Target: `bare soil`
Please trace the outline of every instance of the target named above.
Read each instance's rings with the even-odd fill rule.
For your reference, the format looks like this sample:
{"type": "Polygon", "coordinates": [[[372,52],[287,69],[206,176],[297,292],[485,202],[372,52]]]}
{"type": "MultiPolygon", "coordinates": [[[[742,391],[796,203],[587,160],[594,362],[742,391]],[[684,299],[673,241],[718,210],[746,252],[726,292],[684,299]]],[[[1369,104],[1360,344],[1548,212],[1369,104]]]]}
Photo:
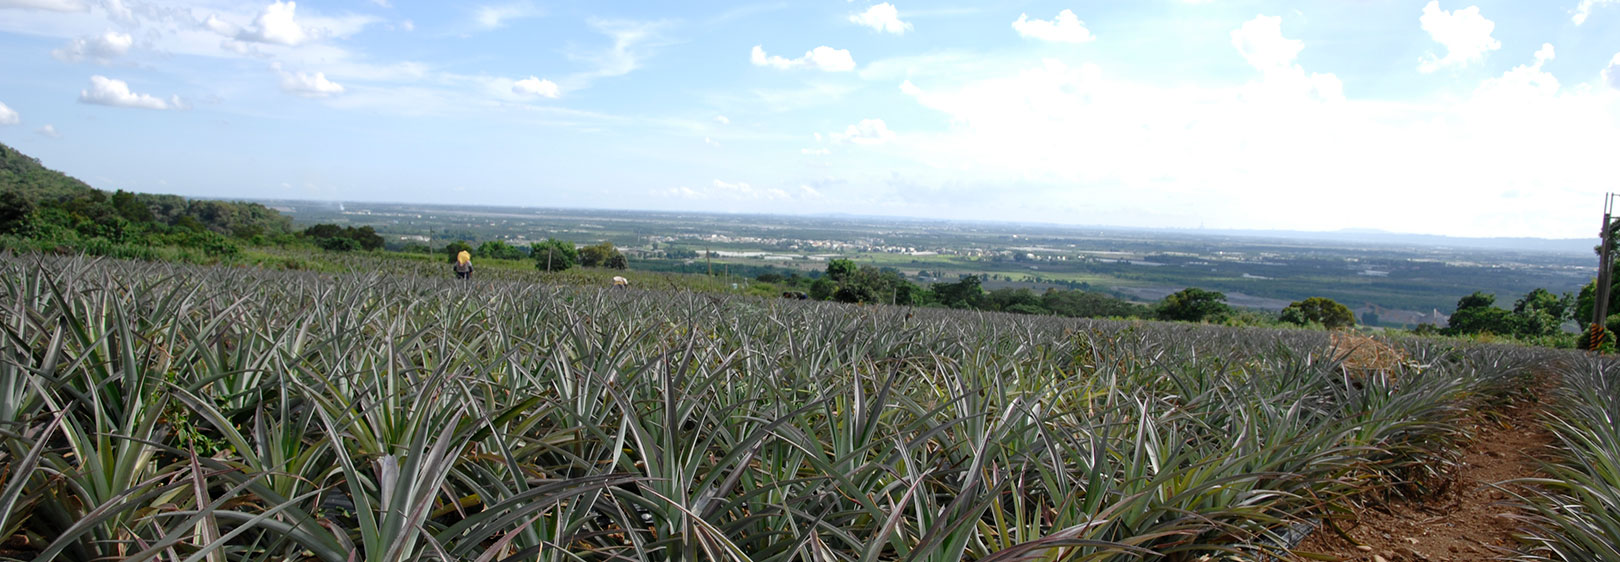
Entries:
{"type": "Polygon", "coordinates": [[[1389,562],[1418,561],[1472,561],[1498,559],[1511,555],[1517,543],[1514,534],[1518,525],[1510,516],[1514,511],[1510,495],[1497,486],[1514,487],[1504,481],[1538,476],[1539,460],[1548,458],[1553,437],[1542,425],[1537,416],[1541,406],[1534,402],[1521,402],[1495,414],[1477,416],[1471,429],[1474,439],[1463,453],[1454,483],[1443,494],[1418,500],[1400,500],[1366,507],[1354,523],[1340,525],[1352,541],[1325,527],[1317,530],[1295,550],[1296,554],[1325,554],[1347,561],[1372,561],[1379,557],[1389,562]]]}

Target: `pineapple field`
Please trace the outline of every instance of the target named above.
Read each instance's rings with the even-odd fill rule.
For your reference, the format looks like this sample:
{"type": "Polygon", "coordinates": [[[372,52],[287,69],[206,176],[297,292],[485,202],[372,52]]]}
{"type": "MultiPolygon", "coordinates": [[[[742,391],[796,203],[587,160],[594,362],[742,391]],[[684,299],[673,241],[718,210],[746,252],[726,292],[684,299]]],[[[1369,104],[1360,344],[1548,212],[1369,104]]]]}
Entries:
{"type": "Polygon", "coordinates": [[[8,254],[0,259],[0,558],[21,560],[622,561],[1286,560],[1307,533],[1335,533],[1369,503],[1439,493],[1471,436],[1465,422],[1551,386],[1543,421],[1556,437],[1555,459],[1509,503],[1522,522],[1521,559],[1620,561],[1620,367],[1607,359],[1529,347],[1161,323],[1098,321],[760,298],[664,288],[652,277],[626,290],[535,282],[530,272],[504,272],[456,283],[436,264],[378,266],[358,257],[350,273],[337,274],[8,254]]]}

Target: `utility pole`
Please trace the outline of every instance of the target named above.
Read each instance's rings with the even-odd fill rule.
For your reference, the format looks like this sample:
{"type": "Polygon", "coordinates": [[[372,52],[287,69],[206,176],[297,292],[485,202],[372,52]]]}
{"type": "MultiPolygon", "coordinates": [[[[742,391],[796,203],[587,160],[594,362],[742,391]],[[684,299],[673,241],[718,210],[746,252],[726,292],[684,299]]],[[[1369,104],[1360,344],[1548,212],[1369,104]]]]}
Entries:
{"type": "Polygon", "coordinates": [[[1592,324],[1590,330],[1590,348],[1594,350],[1598,348],[1604,333],[1604,327],[1608,311],[1612,278],[1614,242],[1611,232],[1613,207],[1616,193],[1607,193],[1605,199],[1601,237],[1599,270],[1594,293],[1594,303],[1592,324]]]}

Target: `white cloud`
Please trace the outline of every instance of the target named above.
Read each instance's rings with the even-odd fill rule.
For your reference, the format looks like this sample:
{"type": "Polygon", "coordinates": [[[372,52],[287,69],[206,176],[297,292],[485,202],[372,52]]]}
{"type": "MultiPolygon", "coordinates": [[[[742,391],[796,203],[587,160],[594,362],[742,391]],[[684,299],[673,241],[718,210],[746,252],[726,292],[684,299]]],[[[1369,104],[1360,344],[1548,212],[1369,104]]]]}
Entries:
{"type": "Polygon", "coordinates": [[[1055,42],[1078,43],[1093,41],[1096,37],[1086,28],[1084,23],[1070,10],[1064,9],[1052,20],[1031,19],[1024,13],[1011,25],[1020,36],[1055,42]]]}
{"type": "Polygon", "coordinates": [[[307,73],[283,71],[278,66],[276,69],[280,77],[280,87],[283,92],[303,97],[316,98],[328,97],[344,93],[345,89],[342,85],[331,81],[325,76],[324,72],[307,73]]]}
{"type": "Polygon", "coordinates": [[[1559,91],[1560,85],[1557,79],[1551,74],[1542,70],[1544,63],[1555,58],[1555,50],[1552,44],[1543,44],[1534,55],[1534,63],[1516,66],[1500,77],[1484,80],[1475,95],[1482,98],[1490,97],[1503,98],[1542,97],[1554,95],[1559,91]]]}
{"type": "Polygon", "coordinates": [[[508,4],[479,6],[474,11],[473,20],[478,27],[487,30],[492,30],[502,27],[508,22],[512,20],[542,16],[544,12],[528,1],[508,4]]]}
{"type": "Polygon", "coordinates": [[[131,9],[124,5],[123,0],[102,0],[102,6],[108,13],[108,17],[114,21],[125,25],[138,26],[139,22],[131,9]]]}
{"type": "MultiPolygon", "coordinates": [[[[290,46],[297,46],[312,37],[295,19],[296,2],[282,2],[278,0],[266,8],[257,16],[252,25],[238,33],[234,38],[244,41],[276,44],[290,46]]],[[[217,31],[216,18],[211,17],[207,25],[217,31]]]]}
{"type": "Polygon", "coordinates": [[[114,31],[107,31],[101,35],[92,37],[83,37],[72,40],[67,46],[52,51],[52,55],[59,60],[70,62],[76,62],[88,60],[104,64],[112,59],[126,54],[133,45],[134,40],[131,35],[114,31]]]}
{"type": "Polygon", "coordinates": [[[859,122],[846,128],[842,133],[832,133],[828,136],[835,142],[849,142],[857,144],[880,144],[893,140],[896,136],[894,132],[889,129],[884,121],[880,119],[864,119],[859,122]]]}
{"type": "Polygon", "coordinates": [[[1099,65],[1050,60],[1033,64],[1016,57],[983,60],[985,69],[963,79],[960,61],[913,62],[900,89],[921,107],[937,112],[936,126],[909,130],[885,150],[883,164],[852,181],[893,187],[884,192],[901,200],[891,208],[923,209],[946,197],[958,202],[936,212],[1079,223],[1106,216],[1110,222],[1185,227],[1206,222],[1211,228],[1242,227],[1243,217],[1277,217],[1267,227],[1321,230],[1355,227],[1474,236],[1499,235],[1561,237],[1583,236],[1578,208],[1613,172],[1613,154],[1620,153],[1620,91],[1599,84],[1596,69],[1580,83],[1562,84],[1547,71],[1556,50],[1548,44],[1522,53],[1519,66],[1478,82],[1475,91],[1410,100],[1332,96],[1338,78],[1301,67],[1299,57],[1314,44],[1291,42],[1270,20],[1239,28],[1231,56],[1242,56],[1257,69],[1254,80],[1235,86],[1148,82],[1112,75],[1099,65]],[[1289,214],[1300,204],[1332,204],[1333,216],[1289,214]],[[1510,191],[1539,195],[1507,204],[1491,195],[1510,191]],[[990,197],[1003,190],[1017,190],[1018,198],[990,197]]]}
{"type": "Polygon", "coordinates": [[[801,155],[814,156],[823,156],[830,155],[831,151],[825,148],[804,148],[800,150],[801,155]]]}
{"type": "Polygon", "coordinates": [[[83,103],[119,107],[163,110],[184,108],[184,104],[177,95],[165,100],[148,95],[132,92],[126,82],[97,75],[91,77],[91,85],[89,89],[81,91],[79,101],[83,103]]]}
{"type": "Polygon", "coordinates": [[[404,31],[410,32],[415,30],[415,23],[411,20],[408,19],[400,21],[397,25],[398,28],[404,31]]]}
{"type": "Polygon", "coordinates": [[[374,4],[380,7],[387,8],[391,8],[392,6],[389,0],[369,0],[374,4]]]}
{"type": "Polygon", "coordinates": [[[1610,4],[1620,3],[1620,0],[1581,0],[1572,17],[1572,21],[1577,25],[1582,25],[1589,17],[1593,8],[1599,6],[1610,4]]]}
{"type": "Polygon", "coordinates": [[[61,134],[56,130],[52,124],[46,124],[35,131],[36,133],[49,138],[60,138],[61,134]]]}
{"type": "Polygon", "coordinates": [[[525,79],[519,80],[514,83],[511,88],[512,92],[518,94],[536,96],[555,99],[560,95],[559,86],[552,81],[531,76],[525,79]]]}
{"type": "Polygon", "coordinates": [[[1250,86],[1246,94],[1256,101],[1280,95],[1293,98],[1313,96],[1324,101],[1342,100],[1342,82],[1332,73],[1306,73],[1295,61],[1304,47],[1304,41],[1285,38],[1282,34],[1280,17],[1259,15],[1243,24],[1240,28],[1230,33],[1232,45],[1250,65],[1262,73],[1262,82],[1250,86]]]}
{"type": "Polygon", "coordinates": [[[0,102],[0,125],[15,125],[20,123],[20,115],[14,110],[10,108],[2,102],[0,102]]]}
{"type": "Polygon", "coordinates": [[[1262,71],[1270,71],[1291,66],[1304,46],[1303,41],[1286,39],[1281,34],[1281,17],[1268,17],[1262,15],[1246,22],[1238,29],[1231,32],[1232,44],[1251,66],[1262,71]]]}
{"type": "Polygon", "coordinates": [[[0,0],[0,9],[26,9],[65,12],[83,12],[89,9],[88,5],[77,0],[0,0]]]}
{"type": "Polygon", "coordinates": [[[854,69],[856,65],[849,51],[825,46],[818,46],[797,59],[789,59],[779,56],[767,56],[761,45],[757,45],[752,48],[750,60],[754,66],[767,66],[780,69],[803,68],[813,68],[825,71],[834,72],[850,71],[854,69]]]}
{"type": "Polygon", "coordinates": [[[717,141],[712,140],[709,136],[704,138],[704,143],[710,146],[717,147],[723,146],[717,141]]]}
{"type": "Polygon", "coordinates": [[[713,118],[716,122],[722,125],[729,125],[732,121],[724,115],[717,115],[713,118]]]}
{"type": "Polygon", "coordinates": [[[1617,53],[1602,73],[1603,78],[1606,84],[1613,88],[1620,90],[1620,53],[1617,53]]]}
{"type": "Polygon", "coordinates": [[[1462,68],[1482,61],[1488,52],[1500,49],[1501,43],[1491,36],[1495,26],[1494,22],[1481,16],[1478,6],[1473,6],[1449,12],[1440,9],[1438,0],[1431,0],[1423,9],[1420,19],[1421,28],[1429,33],[1432,38],[1447,49],[1447,53],[1443,58],[1429,51],[1420,60],[1418,69],[1425,74],[1449,67],[1462,68]]]}
{"type": "Polygon", "coordinates": [[[900,20],[897,8],[890,3],[884,2],[870,7],[864,12],[849,16],[849,21],[882,32],[900,35],[913,28],[911,23],[900,20]]]}

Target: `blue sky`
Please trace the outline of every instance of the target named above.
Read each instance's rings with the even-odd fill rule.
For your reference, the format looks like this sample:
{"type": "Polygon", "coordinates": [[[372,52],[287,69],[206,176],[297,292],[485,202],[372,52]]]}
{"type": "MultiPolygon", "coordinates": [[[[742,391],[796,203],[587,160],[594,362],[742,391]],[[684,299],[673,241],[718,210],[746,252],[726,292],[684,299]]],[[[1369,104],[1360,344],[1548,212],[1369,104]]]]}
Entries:
{"type": "Polygon", "coordinates": [[[461,4],[396,0],[257,2],[138,0],[0,0],[0,140],[101,188],[213,197],[282,198],[781,213],[851,213],[1126,226],[1327,230],[1359,228],[1466,236],[1588,237],[1596,232],[1603,192],[1620,188],[1620,0],[1305,0],[1114,0],[939,2],[840,0],[759,3],[522,1],[461,4]]]}

